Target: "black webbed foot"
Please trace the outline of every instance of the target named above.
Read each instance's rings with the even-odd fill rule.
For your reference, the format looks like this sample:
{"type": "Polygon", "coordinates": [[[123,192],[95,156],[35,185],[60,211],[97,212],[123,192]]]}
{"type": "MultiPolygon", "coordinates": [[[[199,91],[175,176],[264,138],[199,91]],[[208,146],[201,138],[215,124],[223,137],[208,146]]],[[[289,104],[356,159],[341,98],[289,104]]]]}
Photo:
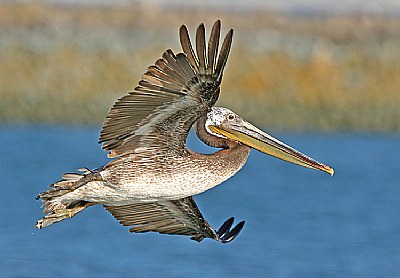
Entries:
{"type": "Polygon", "coordinates": [[[234,221],[234,217],[231,217],[223,223],[221,227],[218,229],[217,234],[219,238],[218,240],[222,243],[228,243],[231,241],[239,234],[243,227],[246,221],[242,221],[237,224],[232,230],[231,228],[232,226],[234,221]]]}

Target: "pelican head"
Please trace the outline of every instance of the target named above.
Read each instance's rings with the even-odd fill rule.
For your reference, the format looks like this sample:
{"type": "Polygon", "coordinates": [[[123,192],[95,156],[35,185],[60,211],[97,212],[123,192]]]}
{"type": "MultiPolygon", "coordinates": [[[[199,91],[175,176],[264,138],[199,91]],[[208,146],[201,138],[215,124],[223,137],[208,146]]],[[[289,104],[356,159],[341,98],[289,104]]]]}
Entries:
{"type": "Polygon", "coordinates": [[[236,141],[267,154],[292,163],[317,170],[324,171],[332,175],[334,174],[334,169],[311,158],[298,151],[257,128],[227,108],[219,107],[212,107],[208,113],[205,125],[206,131],[217,137],[236,141]]]}

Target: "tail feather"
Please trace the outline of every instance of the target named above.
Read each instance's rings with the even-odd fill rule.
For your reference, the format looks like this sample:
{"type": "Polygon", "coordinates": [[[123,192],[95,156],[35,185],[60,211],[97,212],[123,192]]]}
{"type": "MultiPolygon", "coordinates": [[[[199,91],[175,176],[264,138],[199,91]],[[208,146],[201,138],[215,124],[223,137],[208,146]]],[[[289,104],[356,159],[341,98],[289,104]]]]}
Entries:
{"type": "Polygon", "coordinates": [[[94,205],[94,203],[87,202],[83,201],[78,202],[80,203],[74,203],[73,206],[69,205],[65,206],[61,204],[51,204],[47,205],[45,210],[44,211],[44,212],[48,212],[42,219],[38,220],[35,226],[33,227],[40,229],[41,229],[54,223],[70,218],[74,216],[78,213],[90,206],[94,205]],[[46,208],[48,208],[51,207],[51,210],[46,208]]]}
{"type": "Polygon", "coordinates": [[[34,227],[40,229],[65,219],[70,218],[90,206],[95,205],[93,203],[80,200],[64,203],[59,200],[60,197],[73,191],[91,181],[102,181],[102,177],[100,173],[101,169],[91,170],[85,168],[77,170],[83,173],[67,173],[62,176],[62,180],[59,181],[50,185],[50,189],[38,195],[35,199],[41,199],[43,202],[42,207],[44,207],[43,212],[45,214],[43,218],[37,222],[34,227]]]}

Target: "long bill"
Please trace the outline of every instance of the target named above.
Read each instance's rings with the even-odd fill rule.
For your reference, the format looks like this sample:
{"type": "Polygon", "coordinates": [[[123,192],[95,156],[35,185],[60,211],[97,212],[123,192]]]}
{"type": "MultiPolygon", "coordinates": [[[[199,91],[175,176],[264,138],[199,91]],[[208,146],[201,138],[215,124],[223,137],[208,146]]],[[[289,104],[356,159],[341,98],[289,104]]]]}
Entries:
{"type": "Polygon", "coordinates": [[[321,163],[289,146],[257,128],[244,120],[240,125],[218,126],[209,126],[210,130],[233,140],[238,141],[248,146],[267,154],[292,163],[312,169],[324,171],[332,175],[334,174],[334,169],[322,163],[321,163]]]}

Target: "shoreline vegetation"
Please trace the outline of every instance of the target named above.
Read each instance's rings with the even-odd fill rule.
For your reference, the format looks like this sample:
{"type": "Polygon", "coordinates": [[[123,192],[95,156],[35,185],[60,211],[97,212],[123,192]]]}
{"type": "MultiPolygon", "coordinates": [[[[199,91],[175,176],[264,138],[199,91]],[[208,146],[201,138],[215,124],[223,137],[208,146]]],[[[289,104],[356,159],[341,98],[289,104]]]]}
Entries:
{"type": "Polygon", "coordinates": [[[400,16],[357,14],[298,16],[261,11],[255,12],[239,12],[174,9],[151,7],[144,4],[137,6],[67,6],[39,3],[35,4],[0,4],[0,123],[100,124],[116,99],[133,90],[148,66],[152,65],[168,47],[176,53],[180,52],[178,31],[181,24],[188,25],[192,38],[200,21],[205,23],[207,36],[214,21],[218,18],[222,20],[223,36],[231,26],[235,31],[231,53],[223,78],[221,95],[217,105],[228,107],[256,125],[287,131],[343,131],[400,132],[400,16]]]}

